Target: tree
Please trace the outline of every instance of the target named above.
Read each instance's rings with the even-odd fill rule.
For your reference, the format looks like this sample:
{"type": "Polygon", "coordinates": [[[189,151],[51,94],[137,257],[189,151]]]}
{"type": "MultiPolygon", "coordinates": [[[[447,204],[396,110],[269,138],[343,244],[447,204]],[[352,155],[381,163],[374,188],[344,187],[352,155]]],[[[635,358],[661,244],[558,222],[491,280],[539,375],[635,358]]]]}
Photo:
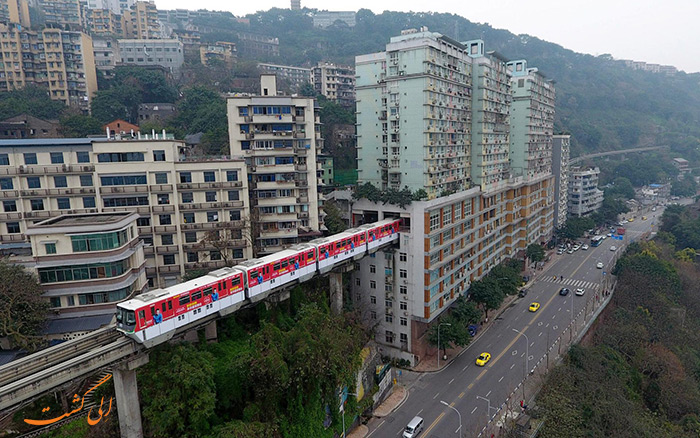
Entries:
{"type": "Polygon", "coordinates": [[[526,251],[526,257],[533,262],[537,263],[538,262],[543,261],[545,257],[545,253],[544,248],[539,243],[534,243],[527,246],[526,251]]]}
{"type": "Polygon", "coordinates": [[[8,337],[15,346],[32,351],[39,346],[43,340],[41,333],[46,321],[47,312],[49,308],[49,304],[46,298],[42,297],[43,292],[37,278],[20,265],[12,264],[5,260],[0,260],[0,277],[2,281],[0,288],[0,337],[8,337]]]}
{"type": "Polygon", "coordinates": [[[105,134],[102,128],[103,124],[93,117],[79,114],[73,114],[61,118],[60,121],[62,134],[66,137],[82,138],[91,135],[105,134]]]}
{"type": "Polygon", "coordinates": [[[28,85],[23,89],[4,92],[0,93],[0,121],[24,113],[43,119],[58,119],[60,115],[66,108],[65,104],[60,101],[51,100],[47,88],[35,85],[28,85]]]}
{"type": "Polygon", "coordinates": [[[564,237],[570,239],[576,239],[582,237],[587,230],[595,227],[595,222],[591,218],[587,217],[570,217],[565,223],[561,231],[564,237]]]}
{"type": "Polygon", "coordinates": [[[304,82],[306,83],[302,84],[299,90],[299,94],[302,96],[309,97],[316,97],[317,95],[316,91],[313,85],[314,84],[312,84],[308,82],[304,82]]]}
{"type": "Polygon", "coordinates": [[[353,193],[353,199],[367,199],[373,202],[379,202],[382,197],[382,192],[372,184],[368,182],[361,185],[358,185],[353,193]]]}
{"type": "Polygon", "coordinates": [[[466,299],[465,295],[461,295],[456,301],[452,308],[451,313],[454,318],[460,323],[466,326],[470,324],[477,323],[480,321],[482,313],[478,308],[476,302],[466,299]]]}
{"type": "Polygon", "coordinates": [[[218,230],[211,230],[206,232],[204,238],[200,241],[200,245],[205,248],[214,248],[220,255],[226,266],[230,266],[234,257],[233,248],[242,246],[243,235],[241,229],[233,228],[223,228],[218,230]]]}
{"type": "Polygon", "coordinates": [[[427,339],[430,345],[432,345],[443,351],[443,354],[446,354],[446,348],[463,347],[469,345],[471,338],[467,329],[467,325],[457,319],[451,315],[447,315],[432,324],[428,332],[427,339]],[[439,336],[439,345],[438,343],[439,336]]]}
{"type": "Polygon", "coordinates": [[[672,181],[671,194],[675,196],[686,197],[691,197],[696,195],[698,187],[693,176],[687,173],[682,179],[672,181]]]}
{"type": "Polygon", "coordinates": [[[614,179],[611,187],[605,189],[605,196],[609,195],[615,197],[621,196],[626,199],[633,199],[635,195],[634,189],[629,179],[624,177],[618,177],[614,179]]]}
{"type": "Polygon", "coordinates": [[[203,133],[203,144],[209,153],[217,155],[228,151],[229,142],[228,135],[228,126],[226,100],[215,91],[202,86],[195,86],[185,90],[182,98],[177,104],[178,114],[170,122],[171,126],[175,128],[177,135],[183,137],[187,134],[203,133]]]}
{"type": "Polygon", "coordinates": [[[91,112],[93,117],[103,124],[108,123],[116,119],[121,119],[134,123],[136,119],[138,104],[141,102],[139,93],[136,88],[128,86],[120,86],[105,90],[98,90],[93,97],[91,101],[91,112]]]}
{"type": "Polygon", "coordinates": [[[325,216],[324,221],[325,226],[327,227],[330,234],[335,234],[344,231],[348,228],[343,218],[342,219],[342,214],[336,203],[332,201],[328,201],[323,204],[323,209],[327,215],[325,216]]]}
{"type": "Polygon", "coordinates": [[[469,297],[477,304],[481,305],[485,318],[488,318],[488,311],[490,310],[497,309],[502,303],[504,298],[504,294],[496,279],[487,276],[480,280],[477,280],[472,283],[469,290],[469,297]]]}

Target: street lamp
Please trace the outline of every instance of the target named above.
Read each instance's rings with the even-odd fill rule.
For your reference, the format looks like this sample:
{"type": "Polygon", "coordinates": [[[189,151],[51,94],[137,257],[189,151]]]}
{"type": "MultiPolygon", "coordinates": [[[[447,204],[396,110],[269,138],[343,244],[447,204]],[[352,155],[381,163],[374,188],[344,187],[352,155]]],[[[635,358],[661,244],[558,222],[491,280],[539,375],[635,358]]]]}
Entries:
{"type": "Polygon", "coordinates": [[[461,434],[462,426],[461,413],[455,408],[446,402],[441,400],[442,401],[439,402],[455,411],[458,415],[459,421],[459,427],[458,429],[460,438],[463,435],[461,434]]]}
{"type": "MultiPolygon", "coordinates": [[[[346,436],[345,423],[345,415],[344,417],[345,409],[341,402],[342,412],[343,430],[342,438],[345,438],[346,436]]],[[[357,397],[357,394],[353,393],[347,393],[347,395],[351,395],[357,397]]]]}
{"type": "Polygon", "coordinates": [[[440,368],[439,364],[440,362],[440,345],[441,347],[440,340],[440,327],[443,325],[451,326],[451,324],[449,323],[439,323],[438,328],[438,358],[437,365],[438,371],[440,368]]]}
{"type": "MultiPolygon", "coordinates": [[[[526,379],[529,374],[529,369],[528,365],[529,357],[529,340],[526,334],[518,330],[513,328],[512,330],[525,337],[526,341],[525,370],[525,377],[526,379]]],[[[524,392],[525,385],[523,382],[523,394],[524,392]]],[[[523,397],[524,399],[524,394],[523,397]]]]}
{"type": "Polygon", "coordinates": [[[490,404],[490,400],[487,398],[480,396],[477,395],[476,397],[477,399],[481,399],[487,401],[488,411],[488,415],[490,419],[490,413],[491,409],[498,411],[498,409],[494,407],[492,408],[490,404]]]}

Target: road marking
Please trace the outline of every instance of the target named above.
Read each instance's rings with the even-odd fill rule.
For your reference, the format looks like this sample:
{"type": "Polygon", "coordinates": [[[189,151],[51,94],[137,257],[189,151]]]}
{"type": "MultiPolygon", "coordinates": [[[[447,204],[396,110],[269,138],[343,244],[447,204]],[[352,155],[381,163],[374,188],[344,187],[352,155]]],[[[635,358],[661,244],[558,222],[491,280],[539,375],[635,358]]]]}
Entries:
{"type": "Polygon", "coordinates": [[[418,415],[423,412],[424,409],[420,409],[422,410],[418,411],[416,415],[418,415]]]}
{"type": "Polygon", "coordinates": [[[556,315],[553,315],[552,319],[555,319],[556,317],[556,315]]]}
{"type": "Polygon", "coordinates": [[[561,307],[559,307],[558,311],[561,311],[561,307]]]}
{"type": "Polygon", "coordinates": [[[471,389],[473,389],[471,388],[475,385],[472,383],[468,385],[468,390],[471,389]]]}
{"type": "Polygon", "coordinates": [[[385,422],[385,420],[381,420],[383,421],[371,432],[367,435],[367,438],[369,437],[381,427],[385,422]]]}
{"type": "Polygon", "coordinates": [[[504,376],[503,376],[498,380],[499,384],[504,378],[504,376]]]}
{"type": "Polygon", "coordinates": [[[468,364],[461,370],[464,371],[469,367],[469,364],[468,364]]]}
{"type": "Polygon", "coordinates": [[[445,413],[443,411],[426,430],[424,434],[424,436],[428,436],[430,432],[439,422],[444,417],[445,413]]]}
{"type": "Polygon", "coordinates": [[[465,394],[465,392],[463,392],[459,394],[458,398],[462,398],[465,394]]]}
{"type": "Polygon", "coordinates": [[[488,398],[492,391],[491,390],[484,396],[487,398],[488,398]]]}
{"type": "Polygon", "coordinates": [[[515,365],[516,364],[512,364],[510,368],[511,369],[513,369],[515,365]]]}
{"type": "Polygon", "coordinates": [[[477,409],[479,407],[474,407],[474,408],[471,412],[471,414],[475,414],[474,413],[477,409]]]}
{"type": "Polygon", "coordinates": [[[526,356],[525,355],[525,353],[523,353],[519,356],[522,357],[526,356]]]}
{"type": "Polygon", "coordinates": [[[534,344],[534,340],[530,345],[531,348],[534,344]]]}
{"type": "Polygon", "coordinates": [[[432,398],[435,399],[438,397],[439,393],[440,392],[436,393],[434,397],[432,398]]]}
{"type": "Polygon", "coordinates": [[[540,332],[538,336],[538,337],[541,336],[542,336],[543,332],[540,332]]]}
{"type": "Polygon", "coordinates": [[[485,369],[477,376],[476,380],[478,380],[482,378],[483,376],[487,371],[487,369],[485,369]]]}
{"type": "Polygon", "coordinates": [[[454,378],[451,380],[450,381],[448,384],[448,385],[452,383],[454,382],[452,381],[456,380],[454,378]]]}

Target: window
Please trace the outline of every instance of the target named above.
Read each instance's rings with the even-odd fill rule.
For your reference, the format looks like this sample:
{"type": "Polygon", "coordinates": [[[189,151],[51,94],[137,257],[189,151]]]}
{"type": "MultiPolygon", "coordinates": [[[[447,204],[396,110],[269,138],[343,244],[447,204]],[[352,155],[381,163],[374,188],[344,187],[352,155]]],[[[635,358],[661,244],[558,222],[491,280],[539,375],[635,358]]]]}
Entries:
{"type": "Polygon", "coordinates": [[[231,190],[233,191],[228,191],[228,200],[231,201],[238,201],[239,199],[239,191],[235,190],[231,190]]]}
{"type": "Polygon", "coordinates": [[[233,182],[238,181],[238,171],[234,170],[230,170],[226,171],[226,177],[228,182],[233,182]]]}
{"type": "Polygon", "coordinates": [[[163,234],[165,235],[161,235],[161,244],[164,245],[173,245],[173,234],[163,234]]]}
{"type": "Polygon", "coordinates": [[[98,154],[98,162],[130,162],[139,161],[141,162],[145,160],[143,152],[129,152],[127,153],[102,153],[98,154]]]}
{"type": "Polygon", "coordinates": [[[25,165],[34,165],[38,164],[37,157],[36,153],[24,153],[24,159],[25,165]]]}
{"type": "Polygon", "coordinates": [[[376,289],[376,281],[372,280],[370,282],[370,288],[372,289],[376,289]]]}
{"type": "Polygon", "coordinates": [[[407,270],[403,269],[399,270],[400,278],[404,278],[403,279],[407,278],[407,270]]]}
{"type": "Polygon", "coordinates": [[[385,339],[386,343],[393,343],[394,341],[394,335],[392,331],[386,331],[385,334],[385,339]]]}
{"type": "Polygon", "coordinates": [[[405,253],[400,253],[400,261],[402,262],[406,262],[407,260],[407,254],[405,253]]]}
{"type": "Polygon", "coordinates": [[[193,203],[193,193],[191,192],[184,192],[181,194],[182,198],[182,203],[193,203]]]}
{"type": "Polygon", "coordinates": [[[169,200],[169,194],[165,193],[166,194],[160,194],[157,196],[159,205],[167,205],[170,203],[169,200]]]}
{"type": "Polygon", "coordinates": [[[13,212],[17,211],[17,207],[16,202],[15,200],[5,200],[7,201],[3,201],[3,207],[5,212],[13,212]]]}
{"type": "Polygon", "coordinates": [[[92,175],[80,175],[80,181],[81,187],[89,187],[93,186],[93,180],[92,175]]]}
{"type": "Polygon", "coordinates": [[[167,184],[168,182],[168,173],[162,172],[160,172],[155,174],[155,180],[156,184],[167,184]]]}
{"type": "Polygon", "coordinates": [[[402,294],[407,294],[407,287],[405,286],[400,286],[399,292],[402,294]]]}
{"type": "Polygon", "coordinates": [[[68,301],[68,306],[75,306],[75,301],[74,296],[70,295],[68,297],[67,295],[68,301]]]}
{"type": "Polygon", "coordinates": [[[439,228],[440,224],[440,213],[438,209],[437,211],[431,212],[430,215],[430,231],[433,231],[439,228]]]}
{"type": "Polygon", "coordinates": [[[371,319],[375,320],[377,319],[377,315],[375,311],[370,311],[370,315],[371,319]]]}
{"type": "Polygon", "coordinates": [[[376,273],[376,265],[370,265],[370,273],[376,273]]]}
{"type": "Polygon", "coordinates": [[[41,188],[41,184],[40,179],[39,177],[27,177],[27,184],[28,188],[32,189],[37,188],[41,188]]]}
{"type": "Polygon", "coordinates": [[[376,302],[376,296],[370,296],[370,303],[372,304],[376,304],[377,300],[376,302]]]}
{"type": "Polygon", "coordinates": [[[86,208],[95,208],[95,197],[84,197],[82,198],[83,202],[83,207],[86,208]]]}
{"type": "Polygon", "coordinates": [[[169,214],[161,214],[163,215],[159,215],[159,221],[160,225],[171,225],[172,223],[171,215],[169,214]]]}
{"type": "Polygon", "coordinates": [[[355,281],[356,286],[359,286],[357,287],[361,286],[361,282],[360,278],[356,278],[355,281]]]}
{"type": "Polygon", "coordinates": [[[400,303],[400,309],[403,310],[407,310],[407,303],[408,302],[402,301],[400,303]]]}
{"type": "Polygon", "coordinates": [[[77,158],[77,162],[80,163],[89,163],[90,159],[89,152],[85,151],[78,151],[80,152],[76,152],[77,158]]]}
{"type": "Polygon", "coordinates": [[[401,343],[408,343],[408,335],[405,333],[400,333],[400,339],[401,343]]]}
{"type": "Polygon", "coordinates": [[[216,202],[217,199],[216,192],[212,191],[208,192],[205,192],[205,198],[206,202],[216,202]]]}
{"type": "Polygon", "coordinates": [[[385,307],[388,308],[392,308],[393,306],[393,301],[391,300],[385,300],[385,307]]]}
{"type": "Polygon", "coordinates": [[[50,298],[51,306],[54,308],[61,307],[61,298],[59,297],[52,297],[50,298]]]}
{"type": "Polygon", "coordinates": [[[54,243],[45,243],[44,245],[46,254],[56,254],[56,244],[54,243]]]}
{"type": "Polygon", "coordinates": [[[216,180],[215,176],[215,172],[211,171],[205,171],[204,173],[203,171],[204,181],[207,182],[215,182],[216,180]]]}
{"type": "Polygon", "coordinates": [[[241,220],[241,214],[240,210],[233,210],[229,211],[229,219],[230,221],[234,221],[241,220]]]}
{"type": "Polygon", "coordinates": [[[218,222],[218,212],[207,212],[207,222],[218,222]]]}
{"type": "Polygon", "coordinates": [[[214,261],[221,260],[222,258],[221,252],[219,251],[210,251],[210,260],[214,261]]]}
{"type": "Polygon", "coordinates": [[[150,217],[141,217],[137,218],[137,226],[143,227],[150,226],[150,217]]]}
{"type": "Polygon", "coordinates": [[[31,210],[34,211],[39,211],[44,210],[44,204],[43,199],[32,199],[30,200],[31,210]]]}
{"type": "Polygon", "coordinates": [[[2,153],[4,154],[0,154],[0,165],[9,165],[9,158],[8,154],[2,153]]]}
{"type": "Polygon", "coordinates": [[[403,326],[407,326],[407,319],[408,318],[402,317],[400,319],[400,325],[403,326]]]}
{"type": "Polygon", "coordinates": [[[443,226],[445,226],[452,223],[452,208],[450,207],[446,207],[443,211],[443,226]]]}
{"type": "Polygon", "coordinates": [[[51,152],[50,155],[50,159],[52,164],[63,164],[64,162],[63,153],[61,152],[51,152]]]}
{"type": "Polygon", "coordinates": [[[128,235],[127,230],[121,230],[117,232],[85,234],[71,236],[72,250],[75,252],[84,252],[109,250],[121,247],[128,242],[128,235]]]}
{"type": "Polygon", "coordinates": [[[103,176],[100,178],[101,184],[105,186],[128,185],[143,185],[147,184],[147,179],[145,174],[141,174],[137,175],[127,175],[107,176],[103,176]]]}
{"type": "Polygon", "coordinates": [[[195,263],[199,261],[198,254],[197,252],[188,252],[187,255],[187,262],[191,263],[195,263]]]}
{"type": "Polygon", "coordinates": [[[186,232],[185,235],[185,242],[188,243],[196,243],[197,241],[197,233],[195,232],[186,232]]]}
{"type": "Polygon", "coordinates": [[[163,264],[166,265],[174,265],[175,263],[175,255],[173,254],[167,254],[163,255],[163,264]]]}
{"type": "Polygon", "coordinates": [[[12,190],[13,188],[13,182],[12,178],[0,178],[0,189],[5,190],[12,190]]]}
{"type": "Polygon", "coordinates": [[[188,213],[183,213],[183,219],[184,223],[194,223],[195,221],[195,213],[191,212],[186,212],[188,213]]]}
{"type": "Polygon", "coordinates": [[[7,226],[7,230],[8,234],[16,234],[20,233],[20,227],[19,222],[8,222],[6,226],[7,226]]]}
{"type": "Polygon", "coordinates": [[[54,186],[57,188],[63,188],[67,187],[67,180],[66,176],[54,176],[54,186]]]}
{"type": "Polygon", "coordinates": [[[388,323],[392,323],[393,321],[393,316],[389,314],[385,314],[385,321],[388,323]]]}
{"type": "Polygon", "coordinates": [[[57,203],[59,211],[60,210],[70,210],[71,206],[70,205],[70,198],[57,198],[57,203]]]}
{"type": "Polygon", "coordinates": [[[129,271],[130,265],[128,259],[109,263],[75,264],[39,269],[39,279],[42,284],[71,281],[77,281],[99,279],[118,277],[129,271]]]}
{"type": "Polygon", "coordinates": [[[462,215],[462,203],[460,202],[455,204],[454,205],[454,218],[455,222],[461,219],[462,215]]]}
{"type": "Polygon", "coordinates": [[[192,181],[191,172],[180,172],[179,175],[180,179],[180,183],[191,183],[192,181]]]}
{"type": "Polygon", "coordinates": [[[165,161],[165,151],[163,150],[154,150],[153,153],[153,160],[157,162],[161,162],[165,161]]]}

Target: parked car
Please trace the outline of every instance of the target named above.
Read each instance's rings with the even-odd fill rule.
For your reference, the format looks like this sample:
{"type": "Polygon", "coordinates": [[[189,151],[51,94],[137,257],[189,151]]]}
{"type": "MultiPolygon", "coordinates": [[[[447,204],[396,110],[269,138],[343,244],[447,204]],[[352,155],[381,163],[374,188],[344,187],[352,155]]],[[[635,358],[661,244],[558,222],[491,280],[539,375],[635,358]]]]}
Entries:
{"type": "Polygon", "coordinates": [[[575,292],[575,295],[579,296],[583,296],[585,293],[585,289],[581,288],[577,288],[575,292]]]}
{"type": "Polygon", "coordinates": [[[587,244],[585,244],[581,246],[582,251],[583,250],[587,250],[589,249],[589,245],[587,244]]]}
{"type": "Polygon", "coordinates": [[[574,253],[574,249],[573,248],[569,248],[567,251],[568,254],[572,254],[574,253]]]}
{"type": "Polygon", "coordinates": [[[610,251],[616,251],[617,247],[613,245],[613,246],[610,247],[610,251]]]}
{"type": "Polygon", "coordinates": [[[479,329],[479,325],[475,324],[472,324],[468,326],[468,331],[471,336],[474,337],[477,333],[479,329]]]}
{"type": "Polygon", "coordinates": [[[521,289],[518,294],[521,298],[526,296],[528,292],[528,289],[521,289]]]}
{"type": "Polygon", "coordinates": [[[557,251],[557,255],[560,255],[564,253],[564,249],[560,248],[557,251]]]}
{"type": "Polygon", "coordinates": [[[561,288],[559,292],[559,295],[564,296],[568,295],[570,291],[568,288],[561,288]]]}

